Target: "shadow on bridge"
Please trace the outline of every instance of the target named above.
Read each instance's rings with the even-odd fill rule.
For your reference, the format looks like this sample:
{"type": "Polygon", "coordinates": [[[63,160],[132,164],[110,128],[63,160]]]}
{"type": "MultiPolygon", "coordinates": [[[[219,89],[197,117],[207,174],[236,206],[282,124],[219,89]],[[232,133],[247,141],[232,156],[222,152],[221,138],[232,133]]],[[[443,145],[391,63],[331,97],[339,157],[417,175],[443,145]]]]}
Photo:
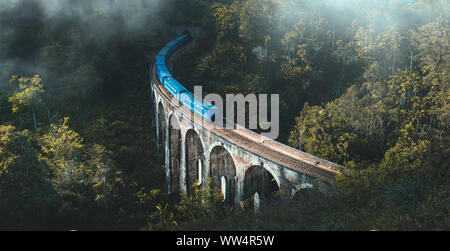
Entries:
{"type": "Polygon", "coordinates": [[[179,200],[179,196],[181,191],[180,181],[180,177],[181,169],[180,171],[181,151],[181,132],[179,123],[175,115],[172,115],[169,120],[169,149],[170,153],[169,162],[169,191],[171,195],[175,201],[179,200]]]}
{"type": "Polygon", "coordinates": [[[271,173],[261,166],[251,166],[246,172],[244,180],[244,200],[248,200],[249,202],[247,209],[253,211],[258,212],[265,207],[271,203],[269,202],[273,199],[273,195],[279,190],[279,186],[275,179],[271,173]]]}
{"type": "Polygon", "coordinates": [[[224,199],[228,204],[233,205],[236,203],[236,195],[237,191],[236,186],[237,181],[235,164],[230,154],[226,149],[221,146],[215,146],[211,152],[210,159],[210,174],[213,186],[219,187],[224,199]]]}
{"type": "Polygon", "coordinates": [[[186,159],[186,191],[189,196],[193,194],[193,190],[195,186],[200,186],[206,182],[207,182],[206,171],[204,167],[205,161],[204,150],[202,142],[199,136],[195,130],[191,129],[187,131],[185,143],[186,159]]]}

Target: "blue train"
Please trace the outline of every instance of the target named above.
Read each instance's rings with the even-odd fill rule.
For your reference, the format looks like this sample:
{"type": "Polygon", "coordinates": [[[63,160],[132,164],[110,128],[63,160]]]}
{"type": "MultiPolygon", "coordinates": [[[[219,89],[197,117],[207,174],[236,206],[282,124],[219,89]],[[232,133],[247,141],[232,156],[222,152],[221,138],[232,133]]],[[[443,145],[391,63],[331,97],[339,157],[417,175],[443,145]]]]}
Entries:
{"type": "Polygon", "coordinates": [[[166,63],[167,59],[180,47],[191,39],[190,33],[186,33],[181,36],[167,44],[159,53],[156,58],[156,73],[159,80],[166,90],[183,105],[187,107],[204,118],[210,121],[214,121],[216,112],[216,107],[210,104],[203,104],[201,100],[199,100],[190,92],[175,79],[172,75],[167,68],[166,63]]]}

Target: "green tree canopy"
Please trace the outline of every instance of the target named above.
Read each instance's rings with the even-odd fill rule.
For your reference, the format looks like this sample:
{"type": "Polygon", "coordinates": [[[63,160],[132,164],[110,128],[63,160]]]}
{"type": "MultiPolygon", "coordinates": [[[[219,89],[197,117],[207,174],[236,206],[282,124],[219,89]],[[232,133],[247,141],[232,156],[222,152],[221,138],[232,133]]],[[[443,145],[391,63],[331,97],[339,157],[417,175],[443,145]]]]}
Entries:
{"type": "Polygon", "coordinates": [[[35,147],[36,143],[33,139],[32,135],[27,131],[17,131],[13,126],[0,126],[0,217],[1,227],[7,227],[17,229],[39,229],[46,226],[50,226],[55,218],[59,204],[59,198],[50,180],[51,168],[39,157],[39,152],[35,147]]]}

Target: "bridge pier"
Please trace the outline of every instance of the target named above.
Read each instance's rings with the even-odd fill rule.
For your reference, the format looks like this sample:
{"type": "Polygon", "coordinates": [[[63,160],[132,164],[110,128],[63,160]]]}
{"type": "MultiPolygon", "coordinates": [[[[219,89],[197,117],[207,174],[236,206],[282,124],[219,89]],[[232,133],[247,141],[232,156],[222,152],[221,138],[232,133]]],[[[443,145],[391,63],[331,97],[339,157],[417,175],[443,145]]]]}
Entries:
{"type": "Polygon", "coordinates": [[[211,184],[225,191],[227,201],[237,209],[241,208],[241,202],[252,198],[257,191],[263,208],[271,193],[280,189],[290,198],[300,189],[317,187],[317,184],[323,184],[325,188],[329,187],[328,183],[300,172],[291,169],[255,154],[218,136],[215,132],[209,131],[194,123],[191,119],[177,111],[178,107],[157,97],[158,104],[156,130],[157,128],[158,147],[163,149],[167,188],[168,193],[184,194],[183,193],[191,194],[193,185],[201,178],[201,187],[205,189],[208,184],[208,179],[211,179],[211,184]],[[251,168],[256,168],[260,171],[252,172],[251,168]],[[222,178],[225,178],[226,186],[223,186],[222,178]],[[201,165],[201,173],[198,172],[201,165]]]}
{"type": "MultiPolygon", "coordinates": [[[[152,67],[151,77],[152,97],[157,140],[158,157],[164,161],[167,191],[172,194],[192,194],[192,186],[197,185],[207,189],[208,179],[212,179],[212,185],[219,187],[224,194],[225,200],[238,209],[244,200],[253,198],[257,192],[263,207],[273,191],[279,189],[285,192],[290,198],[299,190],[307,188],[319,188],[325,192],[330,188],[336,173],[334,169],[338,165],[286,146],[240,127],[233,130],[221,130],[192,119],[193,115],[188,113],[176,102],[159,82],[152,67]],[[196,183],[200,179],[201,183],[196,183]]],[[[168,62],[172,62],[182,50],[178,50],[168,62]]]]}
{"type": "Polygon", "coordinates": [[[236,195],[237,198],[235,202],[235,208],[239,209],[239,211],[242,207],[242,203],[244,200],[244,187],[245,169],[246,171],[245,165],[244,165],[241,163],[236,163],[236,167],[237,187],[237,192],[236,190],[237,197],[236,195]]]}

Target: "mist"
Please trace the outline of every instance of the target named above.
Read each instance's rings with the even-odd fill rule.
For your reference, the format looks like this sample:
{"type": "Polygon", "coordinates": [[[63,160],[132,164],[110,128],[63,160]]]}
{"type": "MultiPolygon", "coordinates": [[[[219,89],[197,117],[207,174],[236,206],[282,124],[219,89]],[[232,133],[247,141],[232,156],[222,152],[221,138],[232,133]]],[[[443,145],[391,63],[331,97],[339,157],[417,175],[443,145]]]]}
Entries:
{"type": "Polygon", "coordinates": [[[410,26],[413,23],[418,25],[426,23],[432,20],[440,13],[445,13],[445,10],[449,10],[449,6],[446,1],[438,0],[434,1],[420,0],[324,0],[317,1],[311,0],[300,0],[296,1],[284,1],[284,8],[280,9],[280,15],[285,17],[287,24],[293,24],[288,22],[297,20],[303,11],[309,11],[317,15],[328,19],[331,18],[336,22],[332,24],[336,26],[343,25],[348,25],[356,16],[359,19],[365,19],[367,25],[372,25],[378,30],[382,30],[394,25],[400,29],[410,26]]]}
{"type": "MultiPolygon", "coordinates": [[[[314,230],[449,230],[448,203],[450,174],[448,170],[450,137],[449,42],[449,0],[99,0],[0,0],[0,167],[0,228],[61,230],[176,230],[235,229],[314,230]],[[190,147],[190,140],[175,129],[172,119],[184,120],[163,111],[153,93],[155,71],[149,67],[163,47],[188,28],[194,38],[176,51],[169,68],[179,83],[192,91],[192,86],[201,83],[205,94],[275,94],[279,99],[279,113],[272,112],[271,120],[280,120],[278,142],[339,165],[336,182],[322,183],[323,175],[314,175],[312,163],[308,172],[299,174],[295,184],[280,183],[279,192],[261,191],[253,185],[233,202],[223,199],[220,189],[224,184],[203,182],[188,194],[176,194],[176,190],[190,190],[181,177],[191,177],[192,171],[173,164],[182,162],[181,150],[204,160],[206,149],[190,147]],[[306,182],[315,185],[294,194],[284,192],[306,182]],[[261,194],[260,212],[254,216],[253,194],[261,194]]],[[[256,181],[269,188],[276,184],[264,172],[241,169],[245,177],[239,185],[225,181],[227,194],[256,181]]],[[[229,160],[210,167],[230,176],[225,179],[233,181],[236,166],[229,160]]],[[[216,175],[210,171],[202,180],[215,179],[216,175]]],[[[255,133],[266,133],[261,124],[255,133]]]]}
{"type": "Polygon", "coordinates": [[[28,8],[33,5],[37,5],[39,9],[43,12],[45,16],[50,18],[62,15],[74,15],[80,18],[89,19],[92,14],[111,16],[112,15],[119,15],[126,20],[125,21],[128,27],[133,28],[141,27],[146,19],[156,15],[160,10],[169,5],[171,1],[159,0],[133,0],[129,1],[113,0],[95,0],[93,1],[85,0],[7,0],[1,0],[0,5],[2,12],[8,12],[15,8],[28,8]]]}
{"type": "MultiPolygon", "coordinates": [[[[42,62],[42,56],[46,53],[55,53],[48,51],[49,47],[61,41],[55,41],[55,37],[68,43],[81,43],[78,47],[85,46],[90,47],[89,43],[101,43],[104,48],[108,50],[105,42],[119,36],[128,36],[132,37],[150,33],[165,26],[166,20],[165,16],[172,11],[173,1],[161,0],[134,0],[130,1],[112,0],[8,0],[1,0],[0,5],[0,89],[12,89],[7,80],[13,75],[28,75],[39,74],[48,77],[56,70],[42,62]]],[[[67,50],[76,50],[77,46],[73,44],[72,48],[66,48],[64,53],[73,55],[65,59],[72,61],[80,61],[79,64],[83,64],[76,54],[67,50]]]]}

